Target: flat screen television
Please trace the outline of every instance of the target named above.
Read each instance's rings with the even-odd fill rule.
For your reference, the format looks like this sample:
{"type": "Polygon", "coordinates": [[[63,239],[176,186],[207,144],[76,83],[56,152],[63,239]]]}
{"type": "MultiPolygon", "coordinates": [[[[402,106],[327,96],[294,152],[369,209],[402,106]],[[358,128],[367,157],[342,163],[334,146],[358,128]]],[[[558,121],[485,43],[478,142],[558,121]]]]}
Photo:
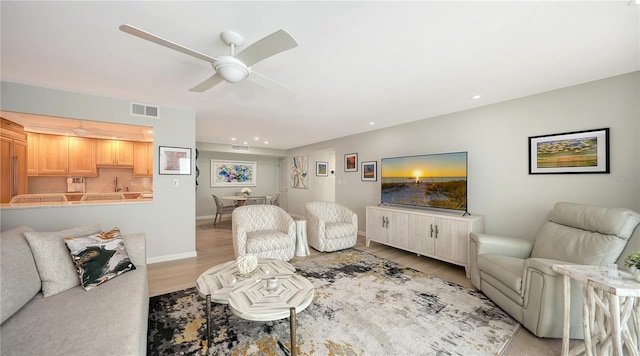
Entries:
{"type": "Polygon", "coordinates": [[[381,200],[382,204],[402,205],[416,207],[458,210],[467,212],[467,152],[454,152],[450,153],[431,154],[386,158],[381,158],[381,200]]]}

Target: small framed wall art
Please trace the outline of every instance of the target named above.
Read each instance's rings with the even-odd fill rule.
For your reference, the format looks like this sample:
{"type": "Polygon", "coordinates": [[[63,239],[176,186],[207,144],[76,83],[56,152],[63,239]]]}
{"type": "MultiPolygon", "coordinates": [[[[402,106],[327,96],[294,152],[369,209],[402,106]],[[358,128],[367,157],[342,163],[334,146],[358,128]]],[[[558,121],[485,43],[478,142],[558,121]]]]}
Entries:
{"type": "Polygon", "coordinates": [[[364,181],[377,181],[377,161],[364,161],[363,163],[362,161],[361,174],[361,180],[364,181]]]}
{"type": "Polygon", "coordinates": [[[529,137],[529,174],[555,174],[578,173],[610,173],[609,156],[609,127],[600,129],[562,133],[529,137]]]}
{"type": "Polygon", "coordinates": [[[191,148],[172,147],[164,146],[159,146],[159,174],[166,175],[191,175],[191,148]]]}
{"type": "Polygon", "coordinates": [[[355,153],[344,154],[344,171],[347,172],[357,172],[358,170],[358,155],[359,154],[355,153]]]}
{"type": "Polygon", "coordinates": [[[317,161],[316,164],[316,176],[327,177],[328,175],[328,164],[327,162],[323,162],[317,161]]]}

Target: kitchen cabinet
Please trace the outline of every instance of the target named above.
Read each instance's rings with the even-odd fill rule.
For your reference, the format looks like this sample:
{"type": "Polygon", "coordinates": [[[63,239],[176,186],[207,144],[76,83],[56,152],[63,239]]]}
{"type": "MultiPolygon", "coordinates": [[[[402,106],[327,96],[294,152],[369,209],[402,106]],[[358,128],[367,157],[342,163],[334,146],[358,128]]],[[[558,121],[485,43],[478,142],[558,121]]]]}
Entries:
{"type": "Polygon", "coordinates": [[[40,134],[38,141],[38,176],[67,176],[68,162],[68,143],[67,136],[40,134]]]}
{"type": "Polygon", "coordinates": [[[370,241],[374,241],[429,257],[464,266],[469,279],[468,256],[468,245],[470,232],[479,233],[484,232],[484,222],[482,216],[464,216],[448,213],[397,207],[377,206],[367,206],[366,211],[366,246],[370,245],[370,241]]]}
{"type": "Polygon", "coordinates": [[[27,137],[22,126],[3,118],[2,117],[0,127],[0,203],[8,203],[15,195],[27,193],[27,137]]]}
{"type": "Polygon", "coordinates": [[[95,159],[95,140],[90,138],[59,136],[61,135],[35,134],[29,134],[29,139],[33,141],[29,147],[38,154],[29,154],[28,163],[30,176],[62,176],[85,177],[97,177],[98,175],[95,159]]]}
{"type": "Polygon", "coordinates": [[[96,140],[91,138],[73,137],[68,137],[68,175],[75,177],[97,177],[98,175],[96,163],[96,140]]]}
{"type": "Polygon", "coordinates": [[[125,167],[132,167],[134,164],[134,150],[133,141],[108,140],[100,139],[96,139],[96,162],[97,166],[118,167],[124,166],[125,167]]]}
{"type": "Polygon", "coordinates": [[[39,134],[27,132],[27,176],[38,176],[38,158],[39,154],[38,150],[39,134]]]}
{"type": "Polygon", "coordinates": [[[153,177],[153,144],[149,142],[134,142],[134,156],[133,173],[134,177],[153,177]]]}

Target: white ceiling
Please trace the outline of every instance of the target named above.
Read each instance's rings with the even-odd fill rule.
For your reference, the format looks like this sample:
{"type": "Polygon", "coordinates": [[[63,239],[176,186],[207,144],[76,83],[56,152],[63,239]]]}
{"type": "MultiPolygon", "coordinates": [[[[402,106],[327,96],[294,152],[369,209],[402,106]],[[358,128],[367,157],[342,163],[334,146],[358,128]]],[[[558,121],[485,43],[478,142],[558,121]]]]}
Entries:
{"type": "Polygon", "coordinates": [[[503,101],[625,73],[640,70],[640,8],[627,0],[599,2],[503,1],[492,2],[464,1],[380,2],[242,2],[154,2],[57,2],[1,1],[1,80],[171,107],[194,109],[197,119],[196,141],[231,144],[231,136],[252,146],[286,149],[503,101]],[[246,46],[281,28],[287,30],[300,45],[257,64],[252,68],[292,88],[298,94],[289,100],[250,82],[223,83],[202,94],[187,90],[213,74],[211,64],[118,31],[120,24],[130,24],[210,56],[228,53],[218,34],[229,28],[244,34],[246,46]],[[478,93],[482,99],[469,99],[478,93]]]}

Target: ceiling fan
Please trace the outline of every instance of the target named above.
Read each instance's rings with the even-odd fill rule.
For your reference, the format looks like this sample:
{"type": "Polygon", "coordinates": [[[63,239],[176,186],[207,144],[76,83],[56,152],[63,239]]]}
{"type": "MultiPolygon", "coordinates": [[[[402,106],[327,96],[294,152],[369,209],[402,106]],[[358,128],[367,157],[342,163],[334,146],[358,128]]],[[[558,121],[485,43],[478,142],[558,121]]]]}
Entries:
{"type": "Polygon", "coordinates": [[[297,42],[289,33],[281,29],[250,45],[242,51],[236,54],[235,47],[244,45],[244,37],[235,31],[223,31],[220,35],[222,41],[230,47],[230,54],[214,57],[198,52],[127,24],[118,27],[121,31],[208,62],[213,66],[215,73],[211,76],[189,90],[195,92],[203,92],[224,81],[231,83],[236,83],[246,79],[288,97],[294,94],[289,88],[267,77],[252,70],[251,66],[267,58],[298,46],[297,42]]]}
{"type": "Polygon", "coordinates": [[[76,126],[71,127],[67,126],[48,125],[40,123],[29,123],[25,124],[25,130],[32,132],[59,135],[72,135],[78,137],[107,138],[116,138],[134,140],[144,140],[149,139],[143,133],[139,132],[140,130],[119,131],[113,130],[114,131],[101,129],[97,127],[88,127],[84,126],[82,121],[76,126]]]}

